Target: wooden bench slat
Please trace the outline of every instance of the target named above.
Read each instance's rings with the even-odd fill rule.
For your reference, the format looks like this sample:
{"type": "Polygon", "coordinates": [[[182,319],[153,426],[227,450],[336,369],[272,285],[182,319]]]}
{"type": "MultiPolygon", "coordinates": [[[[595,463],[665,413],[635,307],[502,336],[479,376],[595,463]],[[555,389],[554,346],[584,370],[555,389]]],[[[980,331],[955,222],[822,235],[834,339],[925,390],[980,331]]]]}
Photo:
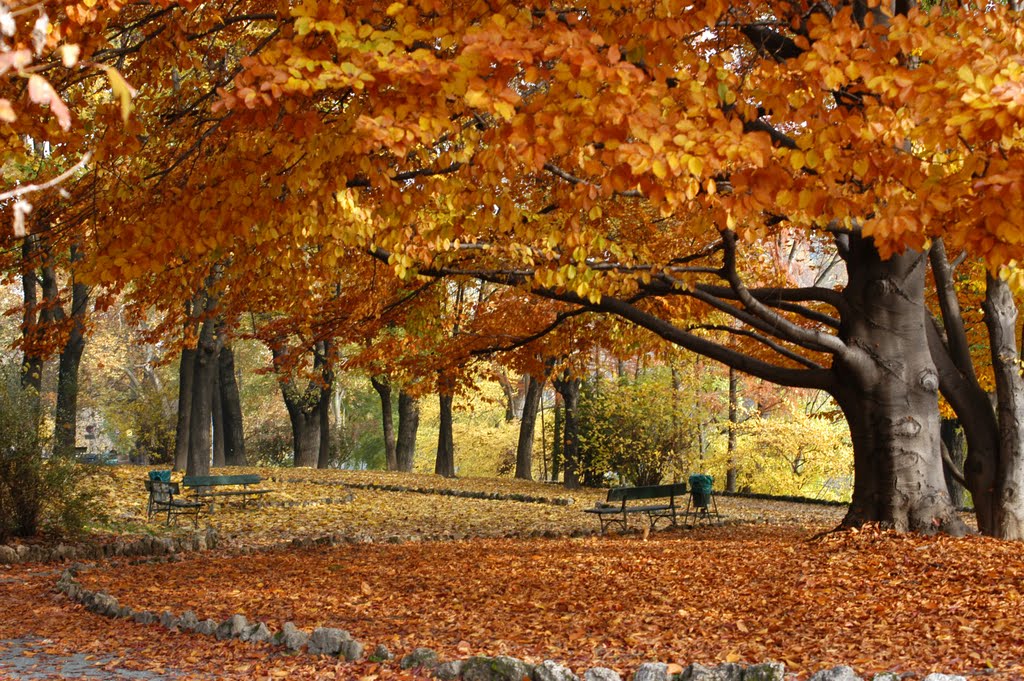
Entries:
{"type": "Polygon", "coordinates": [[[607,501],[621,501],[640,500],[684,495],[688,492],[686,483],[672,483],[674,484],[633,487],[616,487],[609,490],[607,501]]]}
{"type": "Polygon", "coordinates": [[[195,476],[187,476],[183,478],[182,485],[186,487],[197,487],[231,485],[239,485],[258,484],[263,480],[259,474],[241,474],[239,475],[195,476]]]}

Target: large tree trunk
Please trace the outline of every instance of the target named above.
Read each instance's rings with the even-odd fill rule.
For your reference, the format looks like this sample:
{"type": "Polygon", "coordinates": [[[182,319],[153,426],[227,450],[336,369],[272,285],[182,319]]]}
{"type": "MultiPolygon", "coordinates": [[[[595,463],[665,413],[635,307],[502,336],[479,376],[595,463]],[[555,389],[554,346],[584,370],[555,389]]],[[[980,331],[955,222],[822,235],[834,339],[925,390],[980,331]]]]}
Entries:
{"type": "Polygon", "coordinates": [[[999,443],[996,477],[997,485],[991,505],[994,509],[993,535],[1005,539],[1024,540],[1024,379],[1021,374],[1015,335],[1017,311],[1009,286],[1004,280],[988,275],[985,301],[982,306],[989,335],[991,356],[996,388],[999,443]]]}
{"type": "Polygon", "coordinates": [[[399,470],[396,448],[396,442],[392,409],[391,384],[387,376],[370,376],[371,383],[379,396],[381,404],[382,423],[385,452],[386,465],[387,471],[395,471],[399,470]]]}
{"type": "Polygon", "coordinates": [[[292,428],[293,440],[293,463],[295,467],[305,467],[314,468],[318,465],[320,440],[320,418],[318,409],[307,411],[300,408],[289,408],[288,412],[292,428]]]}
{"type": "MultiPolygon", "coordinates": [[[[329,451],[329,426],[324,432],[320,432],[324,421],[322,412],[329,408],[332,379],[328,358],[329,346],[326,342],[319,342],[314,349],[314,371],[320,374],[320,380],[310,380],[305,390],[300,392],[288,375],[281,378],[282,395],[288,411],[293,433],[293,459],[295,467],[316,467],[320,464],[322,455],[325,459],[329,451]],[[321,440],[325,438],[326,451],[322,454],[321,440]]],[[[283,357],[284,351],[282,347],[271,347],[276,364],[283,357]]]]}
{"type": "Polygon", "coordinates": [[[234,353],[231,347],[226,346],[221,349],[218,359],[218,380],[220,391],[223,420],[224,444],[224,452],[225,466],[248,466],[245,450],[243,420],[239,390],[235,374],[234,353]]]}
{"type": "MultiPolygon", "coordinates": [[[[211,439],[213,403],[215,384],[214,378],[218,370],[218,360],[223,338],[217,333],[217,321],[209,317],[202,325],[196,351],[192,383],[192,395],[189,419],[188,456],[186,474],[192,476],[201,476],[208,475],[210,471],[212,443],[211,439]]],[[[211,312],[216,303],[212,297],[207,300],[207,312],[211,312]]]]}
{"type": "Polygon", "coordinates": [[[82,260],[82,253],[76,245],[71,245],[71,256],[72,296],[70,316],[72,324],[68,339],[60,355],[59,364],[57,398],[55,421],[55,434],[54,453],[60,456],[73,456],[77,431],[77,409],[79,369],[85,346],[85,323],[89,299],[89,291],[86,285],[75,277],[74,265],[82,260]]]}
{"type": "Polygon", "coordinates": [[[435,474],[450,478],[455,476],[453,429],[453,395],[442,392],[439,396],[440,415],[439,432],[435,464],[435,474]]]}
{"type": "Polygon", "coordinates": [[[526,374],[527,388],[523,405],[522,417],[517,445],[515,477],[519,479],[532,480],[532,455],[536,422],[545,383],[544,378],[536,379],[526,374]]]}
{"type": "Polygon", "coordinates": [[[555,388],[562,397],[564,406],[562,453],[564,476],[564,486],[568,489],[577,489],[581,486],[578,469],[579,457],[578,406],[580,387],[580,379],[566,378],[554,381],[555,388]]]}
{"type": "Polygon", "coordinates": [[[399,418],[396,448],[396,454],[398,469],[403,472],[409,472],[413,471],[416,447],[416,439],[419,422],[419,401],[404,390],[400,390],[398,401],[398,412],[399,418]]]}
{"type": "Polygon", "coordinates": [[[843,523],[850,526],[875,521],[901,531],[965,533],[966,529],[956,514],[946,490],[940,449],[938,398],[939,377],[928,349],[926,328],[929,318],[924,302],[925,258],[912,250],[882,262],[871,240],[851,238],[846,256],[849,282],[843,294],[850,308],[839,333],[850,350],[836,357],[833,367],[837,379],[831,390],[849,421],[854,450],[855,472],[853,499],[843,523]]]}

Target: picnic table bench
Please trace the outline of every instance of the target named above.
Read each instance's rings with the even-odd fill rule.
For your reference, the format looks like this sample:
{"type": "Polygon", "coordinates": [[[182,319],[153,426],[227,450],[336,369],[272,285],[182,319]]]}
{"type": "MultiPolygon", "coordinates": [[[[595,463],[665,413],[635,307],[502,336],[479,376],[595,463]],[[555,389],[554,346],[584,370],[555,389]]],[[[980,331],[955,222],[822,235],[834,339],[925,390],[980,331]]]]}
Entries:
{"type": "Polygon", "coordinates": [[[674,484],[631,487],[616,487],[609,490],[606,501],[593,508],[583,510],[597,515],[601,525],[601,535],[609,525],[621,525],[624,531],[627,529],[628,514],[638,513],[647,515],[651,531],[660,519],[669,519],[674,526],[677,522],[677,510],[676,497],[685,495],[687,491],[687,483],[672,483],[674,484]],[[636,505],[630,505],[629,502],[655,500],[658,499],[669,499],[668,503],[636,505]]]}
{"type": "Polygon", "coordinates": [[[184,515],[192,515],[194,527],[198,527],[198,516],[204,505],[202,502],[180,498],[180,488],[178,483],[153,478],[145,480],[145,487],[149,495],[147,514],[150,518],[155,514],[167,512],[166,524],[170,524],[170,518],[184,515]]]}
{"type": "Polygon", "coordinates": [[[195,500],[200,500],[208,502],[211,513],[217,498],[226,497],[240,497],[244,507],[249,499],[268,493],[269,489],[254,489],[249,486],[258,485],[263,479],[257,474],[241,474],[237,475],[185,476],[182,481],[182,485],[190,490],[190,497],[195,500]],[[221,489],[226,487],[233,487],[242,489],[221,489]]]}

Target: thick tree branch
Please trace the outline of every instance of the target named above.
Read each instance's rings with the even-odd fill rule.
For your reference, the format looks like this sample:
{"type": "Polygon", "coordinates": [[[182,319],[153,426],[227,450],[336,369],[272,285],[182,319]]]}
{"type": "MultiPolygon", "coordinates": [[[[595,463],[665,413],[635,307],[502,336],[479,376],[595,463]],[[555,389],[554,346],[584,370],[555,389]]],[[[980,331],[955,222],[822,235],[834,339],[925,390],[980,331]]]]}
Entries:
{"type": "Polygon", "coordinates": [[[962,312],[953,282],[953,269],[948,260],[943,241],[936,238],[929,252],[929,257],[933,272],[937,295],[950,356],[958,370],[969,380],[974,380],[975,373],[965,330],[963,324],[962,312]]]}
{"type": "Polygon", "coordinates": [[[814,361],[788,349],[764,335],[755,333],[745,329],[731,327],[727,325],[701,325],[692,327],[691,330],[705,330],[722,331],[733,334],[750,338],[758,342],[763,344],[782,356],[811,369],[825,369],[822,365],[814,361]]]}
{"type": "Polygon", "coordinates": [[[742,283],[736,268],[736,235],[730,230],[726,230],[722,232],[725,245],[725,262],[723,267],[724,275],[746,309],[773,326],[773,335],[811,349],[816,349],[838,355],[846,354],[848,348],[838,337],[818,331],[803,328],[779,315],[757,300],[742,283]]]}

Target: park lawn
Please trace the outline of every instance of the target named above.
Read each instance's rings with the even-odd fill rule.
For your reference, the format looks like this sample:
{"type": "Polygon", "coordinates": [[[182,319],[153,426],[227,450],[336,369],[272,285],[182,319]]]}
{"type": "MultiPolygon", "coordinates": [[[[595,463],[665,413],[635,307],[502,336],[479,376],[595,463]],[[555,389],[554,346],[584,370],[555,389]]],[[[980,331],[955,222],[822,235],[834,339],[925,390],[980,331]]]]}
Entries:
{"type": "MultiPolygon", "coordinates": [[[[215,527],[223,543],[235,547],[267,548],[298,538],[340,534],[352,538],[400,541],[411,539],[444,539],[472,537],[523,537],[596,533],[598,523],[592,515],[580,512],[605,498],[606,490],[568,490],[558,485],[509,479],[476,478],[446,479],[431,475],[387,472],[264,468],[226,468],[213,471],[220,474],[257,473],[265,480],[258,487],[270,490],[257,504],[244,508],[238,503],[219,503],[214,513],[201,515],[200,528],[215,527]],[[437,492],[469,494],[466,498],[437,492]],[[529,502],[513,500],[515,496],[530,498],[529,502]],[[397,486],[409,491],[392,491],[397,486]]],[[[147,494],[142,483],[150,468],[123,466],[96,468],[89,480],[107,512],[107,519],[97,527],[105,538],[146,534],[167,534],[192,530],[191,521],[183,518],[168,527],[161,517],[146,518],[147,494]]],[[[728,523],[763,523],[821,528],[837,524],[844,512],[842,507],[770,502],[736,498],[720,498],[717,503],[728,523]]]]}
{"type": "MultiPolygon", "coordinates": [[[[434,648],[447,660],[476,654],[506,654],[532,661],[555,658],[579,671],[600,664],[628,673],[643,661],[700,662],[781,660],[801,675],[846,662],[861,672],[894,671],[982,673],[1004,679],[1024,677],[1024,639],[1020,634],[1024,563],[1015,544],[986,539],[926,539],[876,531],[846,532],[815,538],[796,526],[744,525],[655,533],[645,541],[640,536],[539,539],[477,539],[443,542],[358,544],[237,554],[226,552],[191,556],[180,562],[97,568],[81,574],[80,581],[90,589],[102,588],[133,607],[177,612],[193,608],[199,617],[220,620],[239,612],[277,627],[289,620],[304,628],[334,626],[346,629],[370,647],[381,642],[400,655],[419,645],[434,648]]],[[[153,628],[149,633],[209,654],[223,645],[153,628]]],[[[94,617],[65,602],[74,619],[94,617]]]]}
{"type": "MultiPolygon", "coordinates": [[[[1021,617],[1024,564],[1018,545],[984,538],[927,539],[871,530],[823,534],[842,518],[843,508],[730,498],[719,499],[726,525],[596,537],[596,519],[581,511],[603,496],[601,491],[568,492],[559,487],[518,481],[446,480],[432,476],[360,472],[263,469],[270,506],[244,509],[228,504],[203,519],[225,540],[217,551],[186,555],[173,562],[110,561],[85,569],[78,579],[89,589],[104,589],[135,609],[186,611],[218,621],[238,612],[278,629],[289,620],[306,629],[324,625],[347,629],[369,649],[381,642],[400,656],[421,645],[436,649],[444,660],[503,653],[532,661],[555,658],[578,671],[604,664],[628,675],[642,662],[710,663],[779,660],[802,676],[844,662],[864,674],[882,671],[982,673],[997,678],[1024,678],[1024,622],[1021,617]],[[571,505],[384,490],[393,485],[433,492],[443,489],[499,495],[518,494],[552,502],[572,497],[571,505]],[[355,539],[336,546],[289,547],[289,541],[326,535],[355,539]]],[[[93,615],[52,591],[61,566],[24,565],[5,568],[0,576],[0,640],[35,635],[44,651],[89,653],[125,669],[169,669],[196,678],[328,678],[380,680],[426,678],[392,664],[344,663],[285,654],[277,648],[210,639],[93,615]]],[[[112,508],[108,532],[183,532],[189,530],[145,522],[144,468],[106,468],[94,480],[112,508]]]]}

